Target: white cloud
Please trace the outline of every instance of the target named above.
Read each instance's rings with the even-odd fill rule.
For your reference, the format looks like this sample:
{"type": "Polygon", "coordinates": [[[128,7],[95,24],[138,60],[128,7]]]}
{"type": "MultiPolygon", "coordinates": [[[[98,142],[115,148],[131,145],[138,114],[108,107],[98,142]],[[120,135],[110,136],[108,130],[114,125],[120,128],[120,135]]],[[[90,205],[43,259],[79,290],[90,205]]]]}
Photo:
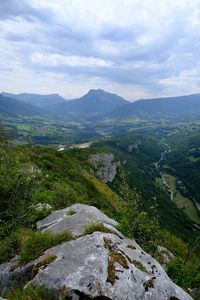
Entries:
{"type": "Polygon", "coordinates": [[[200,0],[167,0],[163,1],[157,0],[54,0],[21,0],[20,4],[15,0],[8,0],[0,3],[0,65],[1,69],[0,80],[0,89],[10,91],[30,91],[34,87],[35,92],[59,92],[66,96],[78,95],[87,88],[102,88],[117,92],[130,99],[167,95],[171,95],[198,92],[199,88],[198,72],[193,70],[200,70],[200,0]]]}
{"type": "Polygon", "coordinates": [[[35,52],[31,55],[31,59],[34,63],[38,63],[43,65],[52,66],[57,66],[64,65],[72,67],[107,67],[112,66],[112,63],[108,61],[102,59],[98,59],[93,57],[70,56],[65,56],[57,54],[47,54],[36,52],[35,52]]]}

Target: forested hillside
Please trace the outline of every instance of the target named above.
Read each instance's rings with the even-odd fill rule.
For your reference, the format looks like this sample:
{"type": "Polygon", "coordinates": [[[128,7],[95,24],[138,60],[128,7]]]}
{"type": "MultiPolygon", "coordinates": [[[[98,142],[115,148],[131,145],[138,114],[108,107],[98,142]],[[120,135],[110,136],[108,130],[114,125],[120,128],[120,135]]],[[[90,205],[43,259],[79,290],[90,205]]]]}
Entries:
{"type": "Polygon", "coordinates": [[[198,249],[196,239],[198,239],[198,232],[193,230],[193,223],[180,211],[176,207],[156,184],[154,178],[153,163],[158,160],[162,149],[152,138],[133,137],[130,144],[130,136],[101,143],[96,143],[91,149],[73,149],[62,152],[38,146],[17,146],[10,140],[9,134],[1,124],[1,133],[0,148],[1,154],[0,177],[1,192],[0,205],[0,236],[1,240],[0,249],[0,261],[4,262],[18,254],[26,261],[35,257],[37,252],[69,238],[69,236],[59,236],[55,239],[46,241],[35,230],[35,222],[47,215],[53,210],[67,207],[75,203],[83,203],[93,205],[120,222],[119,229],[128,236],[135,239],[142,247],[156,258],[163,261],[157,249],[158,244],[164,246],[175,254],[176,258],[168,263],[168,271],[173,280],[187,290],[190,289],[194,296],[199,285],[199,266],[198,249]],[[120,162],[114,182],[105,184],[95,176],[95,169],[89,160],[90,156],[99,153],[113,153],[116,161],[120,162]],[[32,253],[31,247],[36,252],[32,253]]]}

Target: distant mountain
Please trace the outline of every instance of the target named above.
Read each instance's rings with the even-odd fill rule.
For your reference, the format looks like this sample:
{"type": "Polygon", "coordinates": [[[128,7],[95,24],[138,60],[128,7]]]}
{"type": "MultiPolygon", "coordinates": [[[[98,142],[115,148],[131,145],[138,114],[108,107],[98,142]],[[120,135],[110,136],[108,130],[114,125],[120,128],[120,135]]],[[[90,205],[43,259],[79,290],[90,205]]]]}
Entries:
{"type": "Polygon", "coordinates": [[[58,94],[54,94],[44,95],[37,94],[23,93],[19,94],[5,93],[1,93],[5,96],[13,98],[38,107],[43,108],[45,107],[63,103],[67,101],[66,100],[58,94]]]}
{"type": "Polygon", "coordinates": [[[34,115],[40,115],[42,114],[42,110],[39,108],[30,104],[25,103],[19,100],[9,97],[5,96],[2,94],[0,94],[0,114],[2,114],[6,116],[23,115],[31,116],[34,115]]]}
{"type": "Polygon", "coordinates": [[[58,117],[83,120],[97,120],[100,118],[119,119],[124,119],[132,116],[136,116],[146,118],[166,118],[178,120],[195,120],[200,119],[200,94],[196,94],[184,96],[165,98],[149,99],[139,100],[131,103],[119,96],[100,89],[96,90],[92,89],[85,95],[77,99],[67,101],[57,94],[46,95],[30,94],[26,93],[17,95],[8,93],[4,93],[0,94],[0,113],[27,115],[49,115],[49,117],[58,117]]]}
{"type": "Polygon", "coordinates": [[[193,95],[174,97],[165,98],[149,99],[140,100],[118,107],[111,112],[106,116],[119,119],[124,118],[131,116],[142,116],[151,117],[155,116],[178,118],[200,118],[200,94],[193,94],[193,95]]]}
{"type": "Polygon", "coordinates": [[[78,117],[81,116],[85,117],[90,116],[96,116],[104,114],[109,112],[119,106],[124,105],[128,103],[128,101],[127,101],[121,97],[115,94],[109,93],[105,91],[100,89],[96,90],[92,89],[85,95],[80,98],[68,101],[65,102],[57,105],[54,105],[50,108],[49,106],[49,112],[59,115],[66,116],[78,117]]]}

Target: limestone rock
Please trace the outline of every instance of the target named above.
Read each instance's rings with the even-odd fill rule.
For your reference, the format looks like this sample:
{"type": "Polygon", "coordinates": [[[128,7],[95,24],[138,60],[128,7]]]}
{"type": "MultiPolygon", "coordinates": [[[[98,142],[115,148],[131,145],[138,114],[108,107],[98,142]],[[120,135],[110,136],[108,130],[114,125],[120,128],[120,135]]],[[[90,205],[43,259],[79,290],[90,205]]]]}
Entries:
{"type": "Polygon", "coordinates": [[[4,263],[0,265],[0,295],[6,295],[7,292],[12,289],[20,287],[32,278],[32,270],[35,263],[35,261],[31,261],[31,262],[25,265],[20,265],[18,256],[16,256],[8,262],[4,263]]]}
{"type": "MultiPolygon", "coordinates": [[[[42,268],[31,282],[34,285],[43,285],[52,291],[56,298],[61,295],[61,291],[65,291],[67,295],[76,295],[78,290],[79,295],[86,295],[89,297],[105,296],[110,299],[125,300],[142,300],[146,299],[151,300],[163,300],[176,298],[182,300],[189,300],[193,299],[171,281],[159,263],[141,249],[134,241],[127,239],[121,239],[117,236],[113,234],[96,232],[91,235],[85,236],[50,249],[50,254],[57,256],[56,260],[43,269],[42,268]]],[[[45,255],[49,255],[48,250],[45,255]]],[[[73,298],[77,300],[83,298],[73,298]]]]}
{"type": "Polygon", "coordinates": [[[136,150],[138,150],[139,146],[140,144],[141,146],[141,141],[136,141],[135,143],[127,146],[127,151],[130,153],[136,150]]]}
{"type": "Polygon", "coordinates": [[[66,209],[60,210],[53,213],[37,224],[39,229],[50,230],[53,232],[60,232],[67,229],[71,231],[78,238],[48,249],[44,254],[34,261],[30,262],[26,265],[20,266],[18,257],[13,258],[11,261],[0,265],[0,293],[3,297],[11,289],[21,285],[22,287],[30,284],[44,286],[50,290],[56,299],[71,299],[76,300],[85,299],[146,300],[168,300],[172,299],[185,300],[193,300],[190,296],[170,280],[165,271],[159,263],[148,254],[133,240],[127,239],[115,229],[117,222],[100,212],[97,208],[81,204],[76,204],[66,209]],[[88,224],[101,222],[116,232],[110,233],[95,232],[91,235],[79,236],[84,233],[85,228],[88,224]],[[53,256],[53,260],[47,259],[53,256]]]}
{"type": "Polygon", "coordinates": [[[116,226],[118,223],[114,220],[109,218],[104,214],[100,212],[97,208],[92,206],[81,204],[75,204],[70,207],[60,210],[54,212],[42,220],[37,222],[37,228],[41,230],[48,230],[57,233],[61,232],[67,229],[67,230],[71,231],[73,235],[78,236],[84,233],[85,229],[89,224],[104,223],[105,225],[116,226]]]}
{"type": "Polygon", "coordinates": [[[110,182],[112,182],[115,177],[117,172],[117,168],[121,165],[120,161],[115,161],[114,155],[111,153],[101,153],[99,154],[95,154],[90,156],[89,160],[92,165],[94,166],[95,170],[95,174],[99,177],[101,181],[105,183],[110,182]]]}

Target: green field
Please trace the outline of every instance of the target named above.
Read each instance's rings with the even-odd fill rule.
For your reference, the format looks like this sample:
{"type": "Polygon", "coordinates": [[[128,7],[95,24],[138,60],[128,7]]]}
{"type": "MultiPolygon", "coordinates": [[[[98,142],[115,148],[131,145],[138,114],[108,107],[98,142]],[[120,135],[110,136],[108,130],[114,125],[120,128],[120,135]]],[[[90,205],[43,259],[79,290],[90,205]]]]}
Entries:
{"type": "Polygon", "coordinates": [[[191,162],[196,163],[196,162],[200,161],[200,157],[188,156],[190,157],[188,157],[191,162]]]}
{"type": "Polygon", "coordinates": [[[161,177],[156,177],[155,179],[156,183],[160,186],[164,185],[163,184],[161,177]]]}
{"type": "Polygon", "coordinates": [[[170,188],[173,193],[174,197],[174,201],[178,208],[183,209],[189,218],[198,224],[200,224],[200,218],[198,214],[197,210],[192,200],[183,196],[176,188],[176,177],[175,177],[171,175],[167,175],[169,176],[166,179],[166,180],[170,188]]]}

